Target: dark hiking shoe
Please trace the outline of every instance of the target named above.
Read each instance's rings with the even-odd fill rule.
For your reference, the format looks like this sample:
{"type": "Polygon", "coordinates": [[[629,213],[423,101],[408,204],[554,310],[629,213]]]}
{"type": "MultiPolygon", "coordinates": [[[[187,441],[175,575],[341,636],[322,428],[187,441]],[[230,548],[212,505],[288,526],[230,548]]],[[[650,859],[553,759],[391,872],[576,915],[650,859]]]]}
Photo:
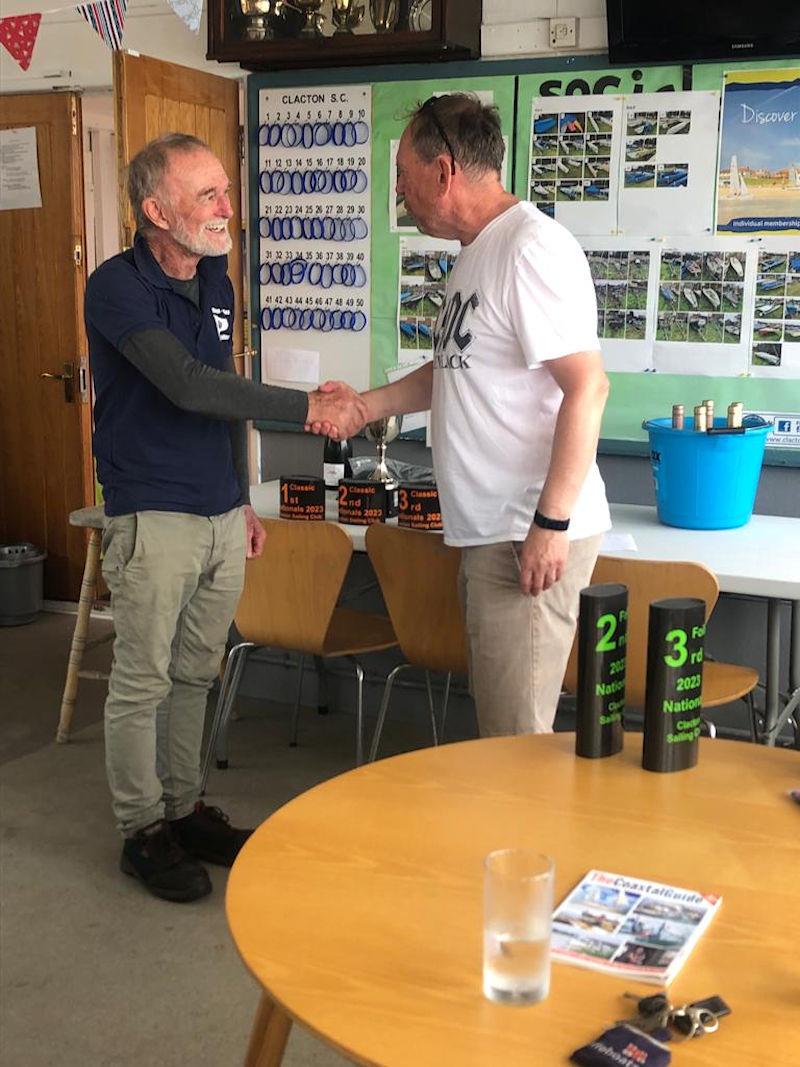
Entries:
{"type": "Polygon", "coordinates": [[[196,900],[210,893],[212,888],[208,874],[202,866],[187,855],[177,842],[168,822],[161,820],[139,831],[124,842],[120,865],[122,871],[140,880],[152,895],[174,902],[187,902],[196,900]]]}
{"type": "Polygon", "coordinates": [[[173,836],[185,852],[196,859],[228,867],[232,865],[241,848],[252,833],[252,829],[241,829],[232,827],[228,816],[217,807],[207,806],[199,800],[190,814],[182,818],[169,823],[173,836]]]}

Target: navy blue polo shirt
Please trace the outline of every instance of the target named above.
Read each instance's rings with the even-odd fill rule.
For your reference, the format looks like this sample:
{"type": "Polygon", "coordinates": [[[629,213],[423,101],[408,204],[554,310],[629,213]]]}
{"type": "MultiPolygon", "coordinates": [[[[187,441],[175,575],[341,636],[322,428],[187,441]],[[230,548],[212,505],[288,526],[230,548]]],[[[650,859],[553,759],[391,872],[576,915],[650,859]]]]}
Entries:
{"type": "Polygon", "coordinates": [[[95,387],[94,446],[99,479],[103,487],[107,516],[150,510],[176,511],[206,516],[224,513],[240,503],[241,493],[233,463],[229,421],[180,410],[121,354],[120,348],[132,334],[149,329],[168,329],[195,358],[219,370],[230,370],[234,297],[225,256],[203,258],[198,262],[200,309],[188,298],[175,291],[144,240],[138,233],[133,247],[103,263],[89,278],[84,306],[92,373],[95,387]]]}

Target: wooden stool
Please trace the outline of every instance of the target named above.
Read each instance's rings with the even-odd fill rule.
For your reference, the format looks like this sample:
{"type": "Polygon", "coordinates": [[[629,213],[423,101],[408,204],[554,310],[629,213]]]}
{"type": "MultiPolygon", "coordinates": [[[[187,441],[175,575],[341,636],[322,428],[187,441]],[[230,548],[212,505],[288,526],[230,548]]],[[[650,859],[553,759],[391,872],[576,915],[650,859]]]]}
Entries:
{"type": "MultiPolygon", "coordinates": [[[[71,645],[56,737],[58,743],[67,743],[76,698],[81,664],[85,648],[89,619],[96,595],[96,589],[104,515],[103,506],[81,508],[70,513],[69,519],[70,525],[86,528],[90,530],[75,627],[71,645]]],[[[94,672],[91,677],[99,677],[94,672]]]]}

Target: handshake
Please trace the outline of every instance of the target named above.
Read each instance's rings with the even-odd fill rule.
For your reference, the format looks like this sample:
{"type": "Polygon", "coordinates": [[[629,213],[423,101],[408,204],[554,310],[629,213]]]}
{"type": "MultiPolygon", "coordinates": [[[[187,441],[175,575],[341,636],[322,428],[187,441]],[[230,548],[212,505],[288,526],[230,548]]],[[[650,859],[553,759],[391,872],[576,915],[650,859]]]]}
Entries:
{"type": "Polygon", "coordinates": [[[327,381],[308,394],[308,410],[305,426],[305,430],[317,434],[323,434],[337,440],[348,438],[358,433],[372,417],[366,397],[356,392],[352,387],[341,381],[327,381]]]}

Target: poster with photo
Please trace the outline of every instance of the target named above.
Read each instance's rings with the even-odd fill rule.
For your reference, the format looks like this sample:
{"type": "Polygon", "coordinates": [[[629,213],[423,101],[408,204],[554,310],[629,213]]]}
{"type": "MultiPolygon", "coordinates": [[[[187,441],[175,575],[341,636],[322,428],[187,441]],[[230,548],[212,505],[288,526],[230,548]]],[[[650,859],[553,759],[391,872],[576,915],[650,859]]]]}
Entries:
{"type": "Polygon", "coordinates": [[[653,93],[625,97],[619,179],[618,231],[622,234],[696,234],[713,229],[715,161],[708,145],[716,142],[719,115],[720,97],[717,92],[653,93]]]}
{"type": "Polygon", "coordinates": [[[800,378],[800,240],[796,246],[785,251],[773,247],[758,251],[750,353],[750,372],[754,377],[775,378],[800,378]]]}
{"type": "Polygon", "coordinates": [[[716,231],[720,234],[760,234],[783,235],[800,234],[800,65],[781,69],[741,70],[726,72],[723,77],[722,115],[716,188],[716,231]]]}
{"type": "Polygon", "coordinates": [[[361,391],[370,385],[371,91],[367,85],[270,89],[259,91],[258,169],[259,278],[262,381],[308,388],[326,379],[344,379],[361,391]]]}
{"type": "Polygon", "coordinates": [[[752,246],[737,247],[726,241],[711,237],[704,241],[667,239],[660,253],[655,331],[654,364],[656,371],[679,374],[736,376],[747,373],[754,282],[757,253],[752,246]]]}
{"type": "Polygon", "coordinates": [[[401,238],[399,245],[398,342],[398,365],[433,357],[434,326],[445,299],[447,279],[460,249],[459,242],[419,236],[401,238]]]}
{"type": "Polygon", "coordinates": [[[562,223],[575,234],[588,235],[613,234],[617,226],[618,163],[621,135],[622,98],[610,96],[536,97],[532,103],[527,197],[542,211],[562,223]]]}
{"type": "Polygon", "coordinates": [[[657,256],[654,243],[619,239],[582,238],[582,242],[594,282],[598,312],[598,333],[606,369],[612,371],[640,372],[653,370],[654,307],[657,289],[657,256]]]}

